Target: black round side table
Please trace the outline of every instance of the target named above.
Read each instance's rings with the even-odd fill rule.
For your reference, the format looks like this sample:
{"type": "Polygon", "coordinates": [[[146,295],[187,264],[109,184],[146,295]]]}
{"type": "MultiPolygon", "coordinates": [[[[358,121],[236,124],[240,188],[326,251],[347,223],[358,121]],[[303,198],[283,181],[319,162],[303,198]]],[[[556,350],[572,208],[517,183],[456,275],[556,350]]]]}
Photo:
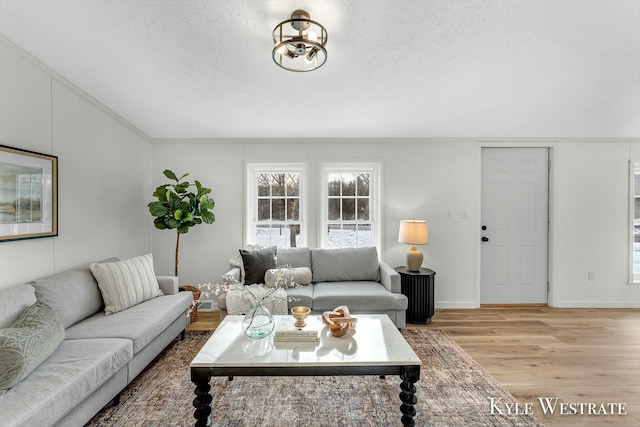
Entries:
{"type": "Polygon", "coordinates": [[[405,266],[394,268],[400,274],[401,280],[401,292],[408,297],[408,307],[406,313],[408,323],[417,324],[426,324],[430,323],[435,311],[434,308],[434,302],[435,292],[434,287],[435,283],[435,272],[427,268],[421,268],[420,271],[409,271],[405,266]]]}

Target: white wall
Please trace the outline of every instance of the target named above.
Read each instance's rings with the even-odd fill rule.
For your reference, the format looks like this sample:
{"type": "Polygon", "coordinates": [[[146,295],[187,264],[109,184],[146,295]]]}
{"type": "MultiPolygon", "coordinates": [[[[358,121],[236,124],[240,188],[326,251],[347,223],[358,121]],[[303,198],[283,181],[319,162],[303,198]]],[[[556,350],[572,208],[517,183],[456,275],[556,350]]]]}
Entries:
{"type": "MultiPolygon", "coordinates": [[[[490,144],[468,139],[274,140],[152,141],[151,146],[146,139],[84,96],[67,87],[60,78],[0,38],[0,144],[59,156],[59,237],[0,243],[0,288],[111,256],[125,258],[153,251],[157,273],[172,274],[175,239],[175,232],[155,230],[146,208],[154,187],[166,182],[162,173],[166,167],[214,188],[216,223],[198,226],[181,238],[181,283],[219,282],[229,260],[243,244],[244,163],[277,161],[306,162],[309,167],[309,189],[317,188],[319,163],[350,160],[382,162],[383,260],[393,266],[402,265],[406,246],[396,243],[399,220],[413,217],[429,220],[430,244],[422,248],[426,266],[436,270],[436,304],[440,307],[474,307],[479,304],[480,148],[490,144]]],[[[551,148],[553,163],[551,176],[550,305],[566,307],[640,307],[640,285],[628,285],[628,160],[640,160],[640,139],[628,140],[580,140],[564,139],[546,144],[551,148]],[[589,271],[594,272],[594,280],[588,280],[589,271]]],[[[317,221],[318,205],[310,198],[310,221],[317,221]]],[[[309,246],[315,246],[318,237],[311,231],[309,246]]],[[[523,145],[506,141],[502,145],[523,145]]]]}
{"type": "Polygon", "coordinates": [[[554,242],[552,266],[552,305],[559,307],[640,307],[640,284],[627,284],[629,267],[629,162],[632,153],[640,148],[639,142],[574,142],[564,141],[557,144],[554,150],[554,193],[552,210],[552,238],[554,242]],[[589,271],[593,272],[593,280],[589,280],[589,271]]]}
{"type": "MultiPolygon", "coordinates": [[[[413,217],[429,221],[430,245],[422,247],[425,257],[424,265],[436,271],[436,306],[441,307],[477,307],[479,303],[479,230],[480,224],[479,193],[480,147],[496,145],[471,140],[453,139],[405,140],[321,140],[302,140],[156,141],[152,144],[153,186],[166,183],[161,171],[168,167],[178,173],[190,172],[191,177],[213,188],[217,221],[212,225],[197,226],[181,239],[180,283],[219,283],[221,274],[227,270],[229,259],[243,243],[244,165],[249,162],[304,162],[308,164],[310,192],[317,188],[319,164],[323,162],[357,160],[382,162],[383,260],[393,266],[402,265],[406,245],[396,243],[399,220],[413,217]]],[[[640,150],[640,141],[584,141],[568,140],[537,144],[551,147],[553,161],[551,181],[551,214],[552,224],[550,274],[552,292],[549,302],[553,306],[592,307],[640,307],[640,285],[627,285],[628,257],[628,161],[632,150],[640,150]],[[587,281],[589,271],[593,271],[595,280],[587,281]]],[[[173,269],[175,235],[173,231],[153,230],[153,253],[162,274],[169,274],[173,269]]],[[[310,197],[310,222],[317,222],[318,208],[310,197]]],[[[314,246],[318,240],[311,227],[309,245],[314,246]]],[[[532,145],[518,142],[501,142],[503,146],[532,145]]]]}
{"type": "Polygon", "coordinates": [[[7,42],[0,38],[0,144],[59,156],[59,184],[58,237],[5,242],[0,242],[0,288],[70,268],[86,266],[88,262],[113,256],[124,258],[150,252],[151,244],[151,232],[145,205],[151,191],[150,178],[150,147],[148,141],[83,96],[68,88],[60,78],[7,42]]]}

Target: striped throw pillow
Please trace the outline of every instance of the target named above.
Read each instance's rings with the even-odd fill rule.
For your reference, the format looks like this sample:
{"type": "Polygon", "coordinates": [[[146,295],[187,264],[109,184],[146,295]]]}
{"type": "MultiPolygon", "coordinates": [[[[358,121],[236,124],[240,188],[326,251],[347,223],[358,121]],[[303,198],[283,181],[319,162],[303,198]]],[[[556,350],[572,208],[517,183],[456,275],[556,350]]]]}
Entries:
{"type": "Polygon", "coordinates": [[[90,268],[98,283],[105,305],[105,315],[112,314],[126,309],[150,299],[163,294],[159,287],[154,271],[152,255],[148,254],[127,260],[108,263],[91,263],[90,268]]]}

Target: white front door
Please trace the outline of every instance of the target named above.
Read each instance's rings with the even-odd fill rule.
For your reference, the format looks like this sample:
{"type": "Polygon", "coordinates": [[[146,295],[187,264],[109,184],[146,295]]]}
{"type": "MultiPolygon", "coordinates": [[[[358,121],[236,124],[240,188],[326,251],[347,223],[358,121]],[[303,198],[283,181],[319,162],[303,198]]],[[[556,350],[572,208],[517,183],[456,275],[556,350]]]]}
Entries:
{"type": "Polygon", "coordinates": [[[481,215],[482,219],[481,244],[481,304],[522,304],[547,303],[548,200],[548,148],[482,148],[482,176],[481,215]]]}

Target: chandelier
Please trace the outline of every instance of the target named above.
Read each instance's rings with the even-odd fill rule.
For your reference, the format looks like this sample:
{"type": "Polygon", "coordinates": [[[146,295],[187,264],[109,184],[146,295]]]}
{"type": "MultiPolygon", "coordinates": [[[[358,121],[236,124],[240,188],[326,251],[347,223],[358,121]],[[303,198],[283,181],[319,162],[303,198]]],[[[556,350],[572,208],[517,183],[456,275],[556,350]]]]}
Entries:
{"type": "Polygon", "coordinates": [[[286,70],[300,72],[312,71],[320,67],[326,62],[327,54],[325,47],[328,35],[326,29],[319,23],[310,19],[309,13],[300,9],[293,12],[290,19],[281,22],[273,29],[273,38],[274,46],[272,54],[275,63],[286,70]]]}

